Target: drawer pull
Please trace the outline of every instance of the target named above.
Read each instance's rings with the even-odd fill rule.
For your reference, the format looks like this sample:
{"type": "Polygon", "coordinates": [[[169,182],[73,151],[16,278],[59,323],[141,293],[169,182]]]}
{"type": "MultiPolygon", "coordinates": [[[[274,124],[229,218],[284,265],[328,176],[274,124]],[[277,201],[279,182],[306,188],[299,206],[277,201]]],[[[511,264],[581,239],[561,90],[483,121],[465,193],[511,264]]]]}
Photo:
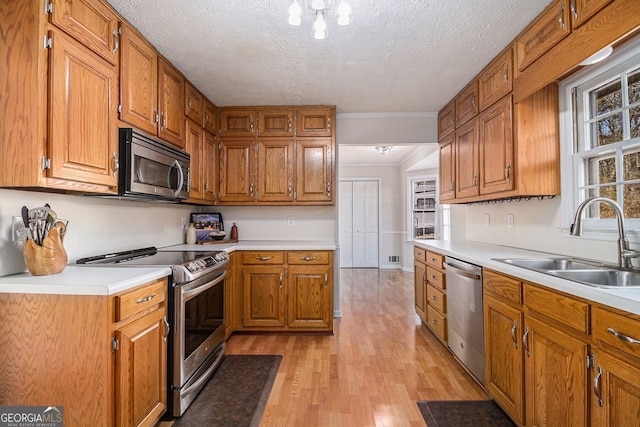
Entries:
{"type": "Polygon", "coordinates": [[[601,391],[600,384],[600,380],[602,376],[602,367],[598,365],[598,371],[594,379],[593,383],[593,387],[594,393],[598,400],[598,404],[601,408],[603,405],[602,393],[601,391]]]}
{"type": "Polygon", "coordinates": [[[515,349],[518,349],[518,342],[516,338],[516,336],[517,320],[514,320],[514,324],[511,330],[511,337],[514,344],[515,349]]]}
{"type": "Polygon", "coordinates": [[[640,340],[638,340],[628,336],[616,331],[614,328],[608,328],[607,331],[622,341],[632,344],[640,344],[640,340]]]}
{"type": "Polygon", "coordinates": [[[430,275],[432,280],[435,280],[436,279],[436,275],[430,274],[432,275],[430,275]]]}
{"type": "Polygon", "coordinates": [[[150,301],[157,295],[154,292],[146,297],[137,299],[136,302],[138,304],[139,304],[150,301]]]}
{"type": "Polygon", "coordinates": [[[306,261],[310,261],[315,260],[318,258],[314,256],[304,256],[306,257],[301,257],[301,260],[306,261]]]}
{"type": "Polygon", "coordinates": [[[436,325],[439,325],[439,323],[436,319],[432,319],[432,323],[436,325]]]}
{"type": "Polygon", "coordinates": [[[433,301],[437,301],[438,299],[439,298],[435,295],[432,295],[431,298],[433,301]]]}
{"type": "Polygon", "coordinates": [[[528,340],[529,328],[527,327],[525,327],[525,332],[522,338],[523,345],[526,353],[527,357],[530,357],[530,352],[528,346],[528,340]]]}
{"type": "Polygon", "coordinates": [[[261,257],[257,257],[255,258],[259,261],[266,261],[271,259],[273,257],[269,256],[259,256],[261,257]]]}
{"type": "Polygon", "coordinates": [[[170,330],[170,326],[169,324],[166,316],[163,317],[163,321],[165,328],[165,333],[163,337],[165,342],[167,342],[167,338],[169,334],[170,330]]]}

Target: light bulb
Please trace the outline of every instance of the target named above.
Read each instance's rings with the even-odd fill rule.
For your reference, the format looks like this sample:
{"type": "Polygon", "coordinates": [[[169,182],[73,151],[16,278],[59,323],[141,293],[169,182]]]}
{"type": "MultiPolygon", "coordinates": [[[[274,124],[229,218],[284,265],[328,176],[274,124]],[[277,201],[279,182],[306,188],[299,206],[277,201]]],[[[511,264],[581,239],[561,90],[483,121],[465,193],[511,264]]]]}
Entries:
{"type": "Polygon", "coordinates": [[[338,25],[348,25],[350,22],[350,16],[346,15],[347,16],[338,16],[338,20],[337,21],[338,25]]]}
{"type": "Polygon", "coordinates": [[[324,16],[322,12],[320,11],[316,13],[316,19],[314,23],[314,30],[315,32],[319,32],[326,33],[326,29],[327,27],[325,19],[324,21],[324,16]]]}
{"type": "Polygon", "coordinates": [[[323,0],[312,0],[311,4],[311,8],[315,10],[321,10],[325,9],[325,1],[323,0]]]}
{"type": "Polygon", "coordinates": [[[298,0],[293,0],[288,10],[289,12],[289,17],[292,18],[296,17],[300,18],[302,14],[302,10],[300,4],[298,0]]]}
{"type": "Polygon", "coordinates": [[[288,19],[288,23],[293,26],[297,26],[301,25],[301,17],[299,16],[294,16],[290,15],[288,19]]]}
{"type": "Polygon", "coordinates": [[[313,37],[318,40],[325,39],[326,37],[326,31],[314,30],[313,33],[313,37]]]}
{"type": "Polygon", "coordinates": [[[342,0],[339,5],[337,9],[337,13],[339,17],[344,17],[344,16],[348,17],[351,13],[351,8],[349,4],[348,4],[346,0],[342,0]]]}

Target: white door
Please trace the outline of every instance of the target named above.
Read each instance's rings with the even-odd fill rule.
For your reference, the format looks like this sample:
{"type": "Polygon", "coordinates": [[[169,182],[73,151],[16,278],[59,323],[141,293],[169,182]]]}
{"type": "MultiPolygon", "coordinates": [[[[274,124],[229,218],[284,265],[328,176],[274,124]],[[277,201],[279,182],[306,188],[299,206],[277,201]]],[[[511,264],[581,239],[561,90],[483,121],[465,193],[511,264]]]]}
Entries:
{"type": "Polygon", "coordinates": [[[378,206],[379,202],[378,187],[378,181],[340,181],[340,200],[339,213],[341,267],[379,267],[378,240],[378,206]]]}

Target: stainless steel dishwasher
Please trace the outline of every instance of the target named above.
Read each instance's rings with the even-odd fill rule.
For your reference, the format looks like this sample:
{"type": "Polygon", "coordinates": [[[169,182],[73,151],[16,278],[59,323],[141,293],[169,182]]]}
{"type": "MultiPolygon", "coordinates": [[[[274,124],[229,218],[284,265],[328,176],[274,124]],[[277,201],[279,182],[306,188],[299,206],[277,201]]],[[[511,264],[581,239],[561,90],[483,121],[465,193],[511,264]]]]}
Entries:
{"type": "Polygon", "coordinates": [[[478,266],[450,257],[445,257],[447,304],[448,332],[448,346],[465,367],[484,385],[484,341],[483,318],[482,268],[478,266]]]}

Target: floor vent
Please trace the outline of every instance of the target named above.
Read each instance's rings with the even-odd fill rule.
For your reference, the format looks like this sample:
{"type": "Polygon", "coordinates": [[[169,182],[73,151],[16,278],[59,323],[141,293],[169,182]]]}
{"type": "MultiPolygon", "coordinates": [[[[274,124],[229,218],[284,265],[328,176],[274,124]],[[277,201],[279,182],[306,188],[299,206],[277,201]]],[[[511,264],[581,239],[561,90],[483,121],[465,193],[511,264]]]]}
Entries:
{"type": "Polygon", "coordinates": [[[393,256],[389,256],[389,262],[392,263],[399,263],[400,261],[400,260],[399,256],[395,255],[393,256]]]}

